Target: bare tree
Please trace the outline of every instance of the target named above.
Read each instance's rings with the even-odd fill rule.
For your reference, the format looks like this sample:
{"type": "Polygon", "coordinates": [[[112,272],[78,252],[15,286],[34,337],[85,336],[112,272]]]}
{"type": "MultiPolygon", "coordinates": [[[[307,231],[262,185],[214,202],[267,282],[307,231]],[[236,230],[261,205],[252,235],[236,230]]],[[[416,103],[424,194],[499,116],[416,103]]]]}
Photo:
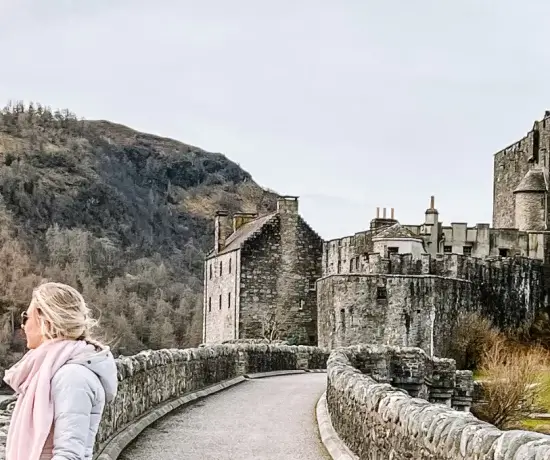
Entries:
{"type": "Polygon", "coordinates": [[[262,338],[269,340],[269,341],[282,340],[287,333],[290,316],[289,310],[279,306],[268,310],[263,310],[260,316],[262,338]]]}

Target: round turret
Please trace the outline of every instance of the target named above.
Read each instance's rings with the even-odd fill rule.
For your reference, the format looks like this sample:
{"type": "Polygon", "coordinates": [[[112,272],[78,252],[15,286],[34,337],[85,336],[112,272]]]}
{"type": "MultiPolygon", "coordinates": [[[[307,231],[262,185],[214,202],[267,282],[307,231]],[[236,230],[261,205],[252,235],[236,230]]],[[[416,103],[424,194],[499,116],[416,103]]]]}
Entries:
{"type": "Polygon", "coordinates": [[[522,231],[542,231],[546,229],[546,196],[547,190],[546,183],[543,171],[539,169],[530,169],[514,191],[515,199],[515,227],[522,231]]]}

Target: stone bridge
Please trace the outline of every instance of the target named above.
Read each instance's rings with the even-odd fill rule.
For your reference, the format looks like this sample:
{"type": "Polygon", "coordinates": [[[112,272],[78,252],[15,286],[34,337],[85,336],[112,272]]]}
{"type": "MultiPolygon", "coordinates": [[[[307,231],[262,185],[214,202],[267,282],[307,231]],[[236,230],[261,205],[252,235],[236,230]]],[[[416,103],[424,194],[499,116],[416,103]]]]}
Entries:
{"type": "MultiPolygon", "coordinates": [[[[106,409],[97,439],[95,460],[203,458],[207,459],[284,458],[304,459],[435,460],[451,459],[472,460],[550,460],[550,436],[522,431],[501,431],[489,424],[479,421],[469,413],[473,388],[471,373],[456,370],[453,360],[429,358],[421,349],[362,345],[331,351],[313,347],[239,343],[180,350],[176,349],[142,352],[136,356],[118,358],[119,395],[106,409]],[[187,405],[207,396],[201,403],[187,405]],[[326,368],[326,374],[314,372],[326,368]]],[[[9,408],[0,415],[1,432],[5,434],[9,420],[9,408]]]]}

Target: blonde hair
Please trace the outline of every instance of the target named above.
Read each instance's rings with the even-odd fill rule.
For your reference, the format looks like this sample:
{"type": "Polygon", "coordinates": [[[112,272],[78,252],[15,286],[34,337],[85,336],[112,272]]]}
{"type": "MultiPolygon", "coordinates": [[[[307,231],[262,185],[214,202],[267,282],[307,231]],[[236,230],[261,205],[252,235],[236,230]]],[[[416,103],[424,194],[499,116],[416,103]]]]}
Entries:
{"type": "Polygon", "coordinates": [[[32,301],[39,314],[42,335],[48,339],[56,339],[60,338],[74,340],[85,340],[97,346],[102,345],[91,338],[91,330],[97,325],[97,321],[92,318],[90,310],[80,292],[68,285],[54,282],[46,282],[33,290],[32,301]]]}

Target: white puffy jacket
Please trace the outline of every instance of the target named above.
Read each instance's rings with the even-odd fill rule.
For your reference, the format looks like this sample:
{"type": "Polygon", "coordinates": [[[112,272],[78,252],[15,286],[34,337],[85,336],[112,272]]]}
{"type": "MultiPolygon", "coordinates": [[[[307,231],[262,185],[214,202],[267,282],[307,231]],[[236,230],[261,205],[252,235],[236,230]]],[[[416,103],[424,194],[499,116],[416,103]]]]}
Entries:
{"type": "Polygon", "coordinates": [[[92,459],[95,440],[105,405],[116,397],[117,387],[117,370],[113,355],[108,348],[98,351],[94,346],[89,345],[85,353],[63,365],[54,375],[51,382],[51,395],[54,406],[54,418],[52,430],[46,442],[40,460],[87,460],[92,459]]]}

